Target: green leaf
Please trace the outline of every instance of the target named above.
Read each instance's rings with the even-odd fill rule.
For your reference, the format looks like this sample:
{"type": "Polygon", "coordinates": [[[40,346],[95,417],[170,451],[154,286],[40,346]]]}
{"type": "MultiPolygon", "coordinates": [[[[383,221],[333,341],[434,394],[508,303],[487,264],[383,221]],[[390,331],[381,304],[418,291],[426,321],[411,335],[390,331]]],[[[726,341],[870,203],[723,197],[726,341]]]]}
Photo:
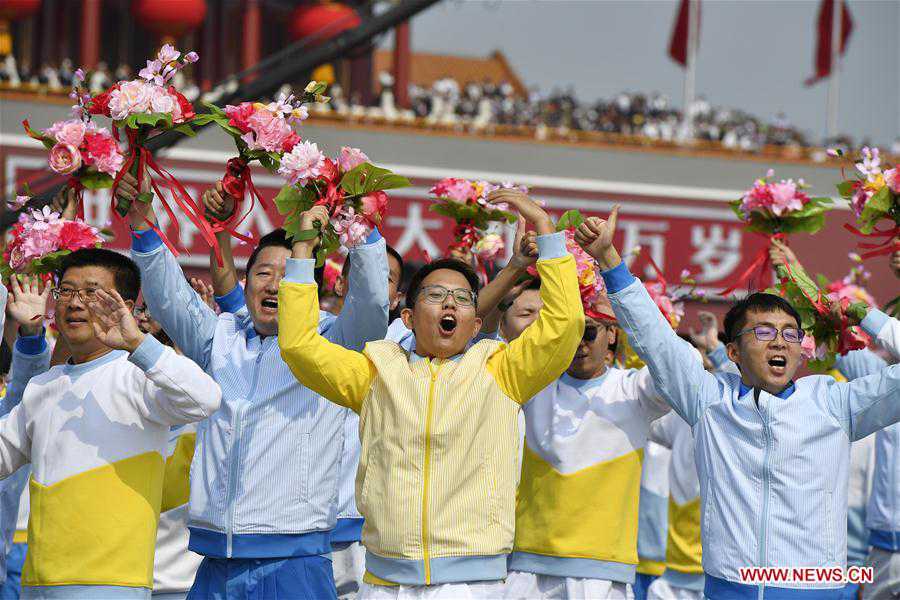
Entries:
{"type": "Polygon", "coordinates": [[[566,212],[562,215],[556,225],[556,231],[563,231],[567,229],[576,228],[580,226],[585,220],[579,211],[574,209],[566,212]]]}
{"type": "Polygon", "coordinates": [[[283,186],[274,199],[274,202],[280,214],[285,215],[294,211],[299,204],[301,195],[300,191],[294,186],[290,184],[283,186]]]}
{"type": "Polygon", "coordinates": [[[140,129],[142,126],[150,129],[163,127],[167,128],[171,128],[173,123],[171,114],[161,113],[136,113],[128,116],[124,121],[125,126],[134,129],[140,129]]]}
{"type": "Polygon", "coordinates": [[[174,130],[183,134],[189,137],[196,137],[196,133],[189,125],[185,124],[181,124],[173,128],[174,130]]]}
{"type": "Polygon", "coordinates": [[[843,181],[836,186],[839,193],[841,197],[849,199],[853,197],[854,191],[854,181],[847,180],[843,181]]]}
{"type": "Polygon", "coordinates": [[[860,226],[860,230],[866,233],[871,233],[875,224],[881,219],[890,217],[894,202],[893,194],[887,186],[883,186],[880,190],[873,195],[866,203],[858,220],[860,226]]]}
{"type": "Polygon", "coordinates": [[[78,177],[79,181],[85,188],[94,190],[110,188],[113,183],[113,177],[105,173],[94,171],[86,171],[78,177]]]}
{"type": "Polygon", "coordinates": [[[228,117],[223,109],[212,103],[207,101],[201,101],[201,105],[205,107],[209,112],[211,114],[217,116],[221,116],[228,117]]]}
{"type": "Polygon", "coordinates": [[[827,288],[831,283],[828,277],[822,274],[817,274],[817,282],[820,288],[827,288]]]}

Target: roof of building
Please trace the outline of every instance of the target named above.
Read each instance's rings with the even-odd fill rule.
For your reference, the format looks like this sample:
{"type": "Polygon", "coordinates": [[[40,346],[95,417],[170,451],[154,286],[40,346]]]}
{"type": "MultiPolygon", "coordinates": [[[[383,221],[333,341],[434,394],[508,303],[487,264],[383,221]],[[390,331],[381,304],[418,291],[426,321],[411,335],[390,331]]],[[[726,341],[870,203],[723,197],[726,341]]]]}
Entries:
{"type": "MultiPolygon", "coordinates": [[[[482,57],[418,53],[412,53],[410,71],[411,83],[428,88],[436,81],[448,77],[454,79],[461,84],[488,81],[497,85],[508,81],[513,87],[517,95],[524,96],[528,91],[501,51],[496,50],[486,57],[482,57]]],[[[383,71],[391,72],[393,61],[392,49],[379,49],[374,53],[373,70],[376,75],[383,71]]]]}

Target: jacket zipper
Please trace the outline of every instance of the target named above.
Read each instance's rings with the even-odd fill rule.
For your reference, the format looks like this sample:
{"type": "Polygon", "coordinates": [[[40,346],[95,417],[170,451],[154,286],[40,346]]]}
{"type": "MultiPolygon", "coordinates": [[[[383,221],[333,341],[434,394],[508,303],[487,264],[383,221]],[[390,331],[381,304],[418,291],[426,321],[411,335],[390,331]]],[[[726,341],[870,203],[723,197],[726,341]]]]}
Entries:
{"type": "MultiPolygon", "coordinates": [[[[770,489],[770,456],[771,434],[769,426],[769,414],[767,409],[764,414],[761,408],[758,409],[763,420],[763,426],[766,444],[763,469],[764,469],[764,483],[763,494],[764,492],[760,527],[758,561],[760,567],[767,567],[766,555],[767,543],[767,518],[770,489]]],[[[763,600],[764,597],[765,583],[759,587],[758,600],[763,600]]]]}
{"type": "Polygon", "coordinates": [[[245,402],[236,408],[234,417],[232,451],[229,463],[229,476],[226,500],[227,517],[226,530],[226,558],[232,558],[233,548],[234,498],[235,490],[237,486],[240,454],[240,444],[242,429],[243,415],[247,407],[247,403],[254,396],[258,380],[259,366],[263,354],[262,341],[256,358],[251,386],[245,402]]]}
{"type": "Polygon", "coordinates": [[[440,370],[440,365],[433,371],[431,361],[426,358],[431,376],[426,411],[425,436],[425,453],[423,470],[424,474],[421,531],[423,547],[423,554],[425,585],[431,585],[430,552],[428,537],[428,505],[430,481],[431,451],[431,428],[432,422],[434,389],[438,374],[440,370]]]}

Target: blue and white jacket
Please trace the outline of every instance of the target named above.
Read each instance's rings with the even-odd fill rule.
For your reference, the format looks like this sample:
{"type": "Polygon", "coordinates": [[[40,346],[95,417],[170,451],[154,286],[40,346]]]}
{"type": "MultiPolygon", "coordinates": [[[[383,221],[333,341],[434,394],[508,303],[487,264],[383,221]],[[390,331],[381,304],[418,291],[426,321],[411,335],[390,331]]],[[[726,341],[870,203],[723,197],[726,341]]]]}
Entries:
{"type": "MultiPolygon", "coordinates": [[[[603,274],[616,315],[638,355],[649,365],[658,392],[692,428],[696,446],[695,457],[701,488],[703,564],[706,575],[705,592],[708,598],[764,598],[778,591],[778,598],[797,595],[818,598],[840,597],[840,584],[785,584],[781,587],[742,584],[738,570],[742,567],[845,567],[848,472],[850,443],[900,420],[900,365],[890,366],[876,375],[841,384],[828,376],[801,377],[778,396],[746,387],[737,373],[707,373],[692,355],[692,347],[671,330],[641,283],[622,264],[603,274]]],[[[900,322],[875,309],[866,316],[861,326],[886,348],[900,349],[900,322]]]]}
{"type": "MultiPolygon", "coordinates": [[[[900,551],[900,424],[896,424],[877,432],[875,439],[875,463],[872,486],[866,510],[866,527],[870,530],[869,545],[893,552],[900,551]]],[[[847,379],[852,380],[878,373],[889,366],[887,362],[869,349],[850,352],[845,356],[839,357],[836,366],[847,379]]]]}
{"type": "MultiPolygon", "coordinates": [[[[342,451],[346,410],[327,401],[299,383],[281,358],[277,336],[259,337],[247,310],[216,315],[191,288],[176,260],[152,231],[134,232],[132,254],[142,273],[144,298],[151,313],[179,347],[217,381],[222,389],[222,407],[198,426],[195,454],[192,462],[189,511],[190,550],[206,556],[228,558],[266,558],[323,554],[331,552],[331,532],[336,523],[340,458],[342,451]]],[[[339,317],[321,311],[319,330],[324,337],[348,348],[361,350],[366,342],[383,338],[387,328],[387,264],[385,243],[376,230],[367,241],[350,252],[352,264],[346,301],[339,317]]]]}

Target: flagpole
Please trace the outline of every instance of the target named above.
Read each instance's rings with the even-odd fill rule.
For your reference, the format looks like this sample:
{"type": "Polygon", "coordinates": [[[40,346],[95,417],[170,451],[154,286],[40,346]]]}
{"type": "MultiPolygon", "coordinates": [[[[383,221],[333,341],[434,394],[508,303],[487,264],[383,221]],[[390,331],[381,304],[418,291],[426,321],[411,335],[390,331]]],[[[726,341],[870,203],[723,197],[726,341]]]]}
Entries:
{"type": "Polygon", "coordinates": [[[688,28],[684,88],[683,92],[684,96],[683,106],[685,122],[685,140],[694,140],[694,117],[692,109],[695,96],[695,86],[696,64],[699,12],[699,0],[688,0],[688,28]]]}
{"type": "Polygon", "coordinates": [[[830,141],[838,135],[839,86],[841,61],[840,49],[843,31],[843,0],[835,0],[832,7],[831,24],[831,52],[830,73],[827,100],[827,120],[826,135],[830,141]]]}

